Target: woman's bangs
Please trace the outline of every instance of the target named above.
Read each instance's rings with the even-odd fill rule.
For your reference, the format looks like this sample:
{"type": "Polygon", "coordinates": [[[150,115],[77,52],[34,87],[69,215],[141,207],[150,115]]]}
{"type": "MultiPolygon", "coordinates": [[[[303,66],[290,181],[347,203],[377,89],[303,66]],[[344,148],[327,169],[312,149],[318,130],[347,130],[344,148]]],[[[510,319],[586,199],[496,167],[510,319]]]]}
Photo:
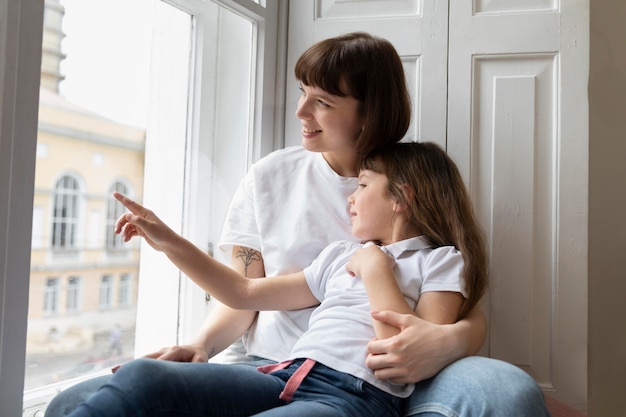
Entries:
{"type": "Polygon", "coordinates": [[[348,92],[342,91],[340,87],[342,76],[344,71],[338,64],[335,54],[324,51],[317,53],[310,51],[310,53],[305,53],[299,60],[295,68],[295,75],[297,79],[305,85],[319,88],[330,94],[342,97],[349,96],[348,92]]]}

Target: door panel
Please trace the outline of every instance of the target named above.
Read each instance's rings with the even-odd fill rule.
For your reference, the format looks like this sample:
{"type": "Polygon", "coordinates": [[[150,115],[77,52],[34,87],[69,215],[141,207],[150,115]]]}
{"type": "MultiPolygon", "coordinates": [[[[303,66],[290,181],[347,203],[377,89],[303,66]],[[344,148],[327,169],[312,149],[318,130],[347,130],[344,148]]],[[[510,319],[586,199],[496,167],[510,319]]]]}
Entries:
{"type": "Polygon", "coordinates": [[[477,1],[455,2],[450,10],[448,153],[457,161],[470,190],[480,221],[486,232],[491,259],[490,291],[485,306],[489,321],[489,337],[481,353],[518,365],[534,377],[543,389],[572,405],[586,408],[586,214],[586,162],[575,168],[572,162],[586,157],[586,108],[572,104],[587,102],[584,75],[585,57],[584,28],[568,24],[584,17],[584,8],[569,2],[558,7],[551,1],[477,1]]]}
{"type": "Polygon", "coordinates": [[[474,89],[472,100],[471,163],[471,190],[479,220],[487,232],[491,261],[490,306],[488,313],[490,320],[490,337],[487,344],[487,352],[489,356],[511,362],[525,369],[539,381],[550,387],[550,321],[540,319],[550,316],[552,305],[552,260],[556,257],[554,243],[554,222],[556,206],[552,197],[556,179],[555,155],[556,143],[554,98],[556,94],[555,66],[557,58],[552,54],[505,56],[494,55],[473,57],[474,89]]]}

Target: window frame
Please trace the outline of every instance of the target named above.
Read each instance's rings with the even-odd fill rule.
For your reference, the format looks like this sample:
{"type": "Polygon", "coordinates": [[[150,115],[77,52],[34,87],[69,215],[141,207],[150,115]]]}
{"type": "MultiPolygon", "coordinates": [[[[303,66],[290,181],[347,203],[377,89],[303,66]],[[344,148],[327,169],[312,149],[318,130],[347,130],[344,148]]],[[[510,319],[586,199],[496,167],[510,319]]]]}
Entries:
{"type": "Polygon", "coordinates": [[[14,416],[21,415],[24,383],[26,340],[29,288],[31,232],[34,191],[35,161],[37,134],[37,117],[39,97],[44,2],[34,2],[27,0],[0,0],[0,91],[0,189],[6,193],[0,204],[0,264],[5,265],[0,270],[0,288],[11,297],[0,296],[0,384],[0,414],[14,416]]]}
{"type": "MultiPolygon", "coordinates": [[[[185,141],[172,150],[172,132],[166,132],[161,125],[147,127],[146,155],[152,155],[153,160],[146,159],[144,178],[144,203],[155,211],[174,229],[208,252],[213,253],[224,216],[213,207],[210,196],[215,196],[215,176],[228,177],[229,188],[232,193],[251,164],[273,150],[283,146],[284,90],[285,82],[287,3],[274,0],[267,1],[265,8],[249,0],[214,0],[210,2],[200,2],[196,0],[162,0],[166,3],[186,13],[192,18],[192,27],[186,127],[184,133],[185,141]],[[216,136],[211,118],[219,119],[211,99],[216,87],[210,85],[210,68],[205,63],[214,64],[211,60],[210,38],[214,23],[205,13],[208,3],[217,4],[255,23],[256,32],[253,36],[253,67],[257,68],[251,79],[252,97],[248,108],[250,124],[244,170],[215,173],[212,161],[220,157],[215,155],[216,149],[206,139],[216,136]],[[182,191],[182,199],[174,201],[163,192],[163,174],[159,172],[164,163],[168,165],[167,182],[182,191]],[[175,167],[164,158],[184,153],[184,167],[175,167]],[[163,151],[164,147],[168,148],[168,156],[163,151]],[[160,154],[150,151],[159,148],[160,154]]],[[[141,253],[137,314],[137,326],[135,348],[136,355],[161,347],[188,341],[196,334],[212,305],[208,305],[205,293],[183,275],[164,258],[148,250],[141,253]],[[151,286],[150,297],[142,285],[151,286]],[[162,300],[157,306],[155,299],[162,300]],[[159,326],[156,332],[155,323],[159,326]]],[[[151,120],[161,122],[167,114],[166,109],[151,109],[151,120]]],[[[222,204],[227,204],[230,198],[221,196],[222,204]]],[[[160,48],[155,41],[154,49],[160,48]]]]}

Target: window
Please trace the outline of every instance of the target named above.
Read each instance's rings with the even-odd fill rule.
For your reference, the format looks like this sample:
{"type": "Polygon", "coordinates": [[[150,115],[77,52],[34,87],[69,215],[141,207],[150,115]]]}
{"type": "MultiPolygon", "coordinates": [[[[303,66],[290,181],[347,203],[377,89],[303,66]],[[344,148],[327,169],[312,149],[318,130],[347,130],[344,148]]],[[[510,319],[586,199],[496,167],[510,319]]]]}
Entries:
{"type": "MultiPolygon", "coordinates": [[[[50,297],[56,313],[44,317],[43,307],[29,308],[27,362],[25,381],[24,416],[43,411],[48,400],[79,378],[92,378],[83,366],[94,351],[106,361],[113,355],[124,360],[179,341],[196,332],[208,309],[203,291],[197,291],[164,257],[152,250],[140,252],[139,240],[123,243],[111,232],[113,224],[124,210],[111,196],[113,191],[123,192],[156,211],[163,220],[201,247],[216,239],[230,196],[251,163],[274,148],[274,114],[281,101],[274,100],[276,76],[275,54],[277,1],[256,1],[136,0],[131,3],[144,7],[139,14],[131,13],[126,0],[96,0],[87,4],[79,0],[60,0],[66,12],[64,19],[45,19],[49,22],[63,21],[63,31],[47,28],[44,37],[56,32],[66,45],[79,39],[88,45],[83,53],[96,52],[87,61],[89,76],[103,68],[105,82],[88,81],[89,99],[102,98],[141,68],[140,81],[116,91],[114,103],[119,107],[140,95],[143,82],[157,88],[150,92],[152,109],[141,125],[124,120],[125,111],[116,116],[100,113],[100,105],[70,100],[70,83],[77,78],[68,65],[78,55],[69,53],[62,64],[67,69],[60,87],[66,93],[41,89],[38,141],[47,145],[37,157],[35,204],[38,211],[37,228],[43,228],[43,244],[32,247],[30,297],[43,294],[51,271],[59,271],[55,297],[50,297]],[[77,35],[70,30],[71,15],[79,8],[98,14],[99,19],[81,19],[89,22],[88,31],[77,35]],[[34,340],[43,340],[43,349],[53,340],[65,350],[47,353],[45,362],[38,363],[34,340]],[[153,51],[150,67],[135,61],[136,56],[153,51]],[[121,348],[109,349],[110,336],[121,333],[121,348]],[[154,17],[160,30],[136,30],[154,17]],[[157,46],[137,42],[145,34],[154,34],[157,46]],[[68,257],[53,256],[52,251],[80,249],[68,257]],[[116,27],[128,26],[129,31],[110,31],[110,20],[116,19],[116,27]],[[140,271],[151,283],[139,286],[140,271]],[[58,108],[66,109],[68,118],[59,117],[58,108]],[[61,377],[53,386],[52,369],[61,377]],[[130,54],[123,53],[126,45],[134,45],[130,54]],[[57,174],[57,184],[45,183],[57,174]],[[61,363],[58,358],[69,358],[73,361],[61,363]]],[[[142,107],[148,113],[147,100],[142,107]]]]}
{"type": "MultiPolygon", "coordinates": [[[[278,22],[279,8],[283,17],[287,17],[287,2],[268,0],[259,5],[249,1],[238,1],[235,13],[232,1],[206,1],[199,7],[197,1],[178,0],[159,3],[155,20],[156,28],[155,49],[160,52],[154,65],[171,70],[156,72],[152,124],[148,129],[151,134],[145,152],[151,156],[146,161],[144,202],[172,227],[207,252],[216,245],[229,201],[240,180],[252,163],[282,144],[283,85],[279,79],[285,75],[277,64],[285,52],[278,48],[277,34],[287,21],[278,22]],[[168,2],[180,10],[175,19],[164,13],[168,2]],[[169,193],[162,193],[164,189],[179,189],[181,199],[172,199],[169,193]],[[180,67],[173,68],[170,62],[180,62],[180,67]]],[[[139,282],[150,279],[152,288],[149,296],[139,290],[138,305],[146,320],[138,315],[137,351],[149,351],[155,347],[191,339],[201,325],[209,309],[204,292],[179,273],[167,259],[153,252],[146,251],[142,253],[139,282]],[[172,299],[172,294],[179,294],[180,303],[164,304],[161,300],[172,299]]],[[[226,256],[216,249],[214,256],[227,262],[226,256]]]]}
{"type": "Polygon", "coordinates": [[[101,278],[100,286],[99,299],[99,308],[102,310],[110,309],[112,306],[113,282],[113,277],[110,275],[106,275],[101,278]]]}
{"type": "Polygon", "coordinates": [[[59,278],[47,278],[44,291],[43,310],[45,315],[53,315],[58,313],[59,291],[59,278]]]}
{"type": "Polygon", "coordinates": [[[59,249],[71,249],[76,247],[76,236],[78,221],[79,185],[77,180],[71,176],[65,175],[56,182],[53,211],[53,216],[52,247],[59,249]]]}
{"type": "Polygon", "coordinates": [[[131,279],[129,274],[121,274],[120,279],[118,290],[118,307],[126,307],[130,306],[131,302],[131,279]]]}
{"type": "Polygon", "coordinates": [[[114,233],[114,226],[117,219],[126,211],[122,204],[112,197],[113,192],[118,192],[128,196],[128,187],[124,184],[120,182],[116,182],[109,190],[109,196],[107,202],[107,217],[105,235],[106,233],[106,246],[108,250],[114,250],[121,247],[123,244],[121,237],[120,237],[114,233]]]}
{"type": "Polygon", "coordinates": [[[80,307],[80,286],[81,282],[79,277],[69,277],[67,285],[67,303],[66,312],[75,312],[79,311],[80,307]]]}

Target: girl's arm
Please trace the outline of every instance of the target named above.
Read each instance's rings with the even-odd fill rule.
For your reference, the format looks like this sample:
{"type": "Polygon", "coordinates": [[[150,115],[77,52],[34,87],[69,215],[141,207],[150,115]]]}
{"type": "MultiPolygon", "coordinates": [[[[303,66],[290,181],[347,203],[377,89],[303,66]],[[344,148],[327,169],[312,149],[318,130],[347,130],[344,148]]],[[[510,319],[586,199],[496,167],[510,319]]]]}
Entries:
{"type": "Polygon", "coordinates": [[[125,242],[136,236],[142,237],[155,249],[161,251],[184,273],[205,290],[227,305],[237,309],[260,310],[285,310],[309,307],[319,303],[310,291],[303,272],[277,277],[262,279],[249,279],[214,259],[164,224],[154,213],[121,194],[114,193],[115,198],[131,211],[121,216],[116,224],[115,232],[123,236],[125,242]]]}
{"type": "MultiPolygon", "coordinates": [[[[397,284],[393,271],[393,260],[376,246],[372,245],[358,250],[351,258],[347,268],[351,274],[360,276],[364,282],[370,303],[373,312],[386,311],[391,311],[401,314],[412,314],[436,324],[448,324],[456,322],[464,297],[458,292],[428,292],[420,295],[414,312],[410,307],[397,284]]],[[[374,325],[376,333],[378,339],[385,339],[400,333],[401,328],[374,318],[374,325]]]]}
{"type": "MultiPolygon", "coordinates": [[[[356,251],[346,266],[347,271],[352,275],[360,277],[363,281],[367,292],[372,312],[390,310],[403,314],[413,314],[412,310],[408,304],[398,286],[392,269],[394,261],[378,247],[374,245],[370,245],[356,251]]],[[[373,323],[375,332],[378,339],[385,339],[399,333],[400,329],[384,322],[374,319],[373,323]]]]}

